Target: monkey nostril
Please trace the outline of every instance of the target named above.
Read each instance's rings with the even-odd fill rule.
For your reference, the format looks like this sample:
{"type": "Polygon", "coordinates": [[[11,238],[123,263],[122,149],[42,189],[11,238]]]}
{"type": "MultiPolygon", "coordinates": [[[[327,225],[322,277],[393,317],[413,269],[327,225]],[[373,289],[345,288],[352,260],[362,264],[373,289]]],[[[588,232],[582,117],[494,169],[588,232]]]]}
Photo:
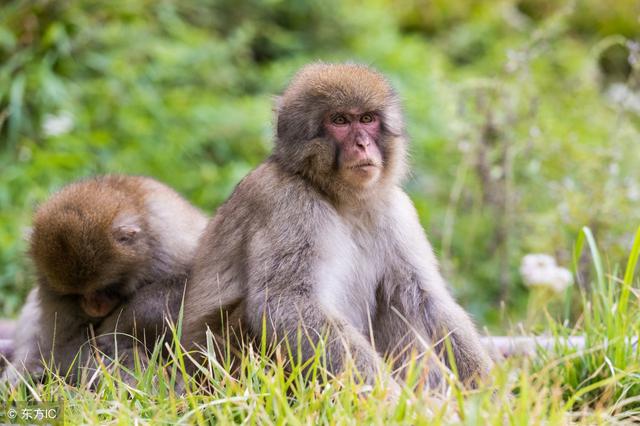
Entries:
{"type": "Polygon", "coordinates": [[[370,143],[368,139],[366,138],[358,138],[356,142],[357,145],[361,147],[366,147],[370,145],[370,143]]]}

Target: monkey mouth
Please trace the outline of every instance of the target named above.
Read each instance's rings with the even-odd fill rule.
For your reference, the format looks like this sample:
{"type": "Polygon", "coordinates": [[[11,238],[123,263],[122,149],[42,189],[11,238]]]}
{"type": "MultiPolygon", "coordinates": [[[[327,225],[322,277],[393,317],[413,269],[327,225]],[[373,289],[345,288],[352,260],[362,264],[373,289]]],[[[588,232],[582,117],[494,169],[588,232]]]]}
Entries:
{"type": "Polygon", "coordinates": [[[356,170],[368,170],[379,167],[378,166],[375,162],[374,162],[370,160],[364,160],[366,161],[361,161],[352,165],[348,166],[349,169],[356,170]]]}

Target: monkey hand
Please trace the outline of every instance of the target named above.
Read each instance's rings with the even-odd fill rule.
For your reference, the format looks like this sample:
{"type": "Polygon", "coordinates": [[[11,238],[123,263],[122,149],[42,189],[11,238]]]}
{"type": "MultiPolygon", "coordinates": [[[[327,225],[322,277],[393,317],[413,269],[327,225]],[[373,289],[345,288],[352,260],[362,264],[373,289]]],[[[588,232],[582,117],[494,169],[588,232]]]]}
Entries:
{"type": "Polygon", "coordinates": [[[96,336],[93,343],[97,351],[99,356],[112,362],[116,362],[126,369],[133,370],[137,359],[144,367],[148,363],[148,359],[144,345],[138,344],[133,337],[122,333],[114,332],[96,336]]]}
{"type": "Polygon", "coordinates": [[[118,339],[115,333],[105,333],[95,337],[94,344],[96,348],[101,354],[105,355],[110,358],[114,358],[117,356],[117,352],[119,348],[124,349],[123,345],[119,345],[118,341],[123,339],[118,339]]]}
{"type": "Polygon", "coordinates": [[[94,344],[98,354],[104,363],[114,366],[124,384],[131,387],[136,387],[138,380],[136,373],[136,367],[139,366],[140,370],[144,370],[148,364],[149,360],[145,349],[139,347],[133,343],[133,339],[126,339],[116,338],[114,332],[96,337],[94,344]]]}
{"type": "Polygon", "coordinates": [[[139,381],[137,373],[136,365],[139,365],[139,371],[144,371],[149,363],[149,360],[145,350],[138,350],[137,348],[133,347],[119,354],[120,376],[123,383],[130,387],[136,387],[139,381]]]}

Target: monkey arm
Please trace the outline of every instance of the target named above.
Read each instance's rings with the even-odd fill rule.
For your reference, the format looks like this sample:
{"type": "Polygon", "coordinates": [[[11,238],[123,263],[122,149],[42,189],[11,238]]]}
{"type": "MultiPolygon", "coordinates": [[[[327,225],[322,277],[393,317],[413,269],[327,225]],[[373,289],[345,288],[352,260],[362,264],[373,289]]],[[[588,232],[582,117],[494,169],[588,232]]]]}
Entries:
{"type": "MultiPolygon", "coordinates": [[[[192,273],[187,281],[185,293],[181,342],[185,349],[190,350],[206,348],[207,344],[206,332],[208,327],[218,337],[223,336],[225,329],[232,328],[231,323],[237,324],[244,315],[245,309],[245,286],[246,278],[242,272],[244,264],[243,227],[241,222],[246,221],[251,224],[236,207],[233,198],[219,208],[219,212],[210,222],[200,242],[195,258],[192,273]],[[221,321],[225,317],[225,324],[221,321]]],[[[238,336],[230,336],[235,344],[238,336]]],[[[195,367],[189,362],[189,368],[195,367]]]]}
{"type": "Polygon", "coordinates": [[[67,374],[71,377],[75,377],[75,367],[86,367],[92,358],[92,353],[89,343],[90,336],[89,331],[90,323],[84,315],[77,316],[73,313],[80,312],[76,302],[56,297],[47,298],[46,292],[40,291],[43,299],[48,298],[47,303],[41,303],[42,311],[38,341],[42,358],[46,362],[53,360],[55,367],[59,369],[61,374],[67,374]]]}
{"type": "Polygon", "coordinates": [[[449,359],[445,352],[445,338],[450,341],[456,366],[460,379],[464,382],[469,382],[486,374],[491,364],[490,359],[481,343],[474,325],[467,313],[458,305],[448,291],[447,286],[439,271],[433,251],[420,226],[415,209],[406,195],[402,193],[397,199],[398,211],[406,212],[400,217],[394,217],[396,234],[390,237],[394,244],[394,250],[397,256],[388,266],[384,280],[379,290],[378,310],[379,314],[378,322],[385,321],[379,327],[382,334],[395,330],[396,336],[405,336],[395,340],[384,337],[376,340],[383,342],[393,341],[397,344],[379,348],[385,352],[391,352],[397,355],[400,361],[405,360],[413,347],[419,353],[425,353],[425,344],[434,346],[435,352],[449,366],[449,359]]]}
{"type": "Polygon", "coordinates": [[[38,291],[36,287],[29,294],[23,307],[12,337],[13,341],[14,351],[12,355],[9,359],[11,365],[8,365],[2,376],[2,380],[15,384],[19,381],[18,373],[28,372],[36,376],[41,375],[43,371],[42,359],[39,348],[38,337],[38,333],[41,326],[41,314],[38,299],[38,291]]]}
{"type": "Polygon", "coordinates": [[[399,280],[394,284],[390,281],[384,283],[392,293],[384,297],[388,299],[387,305],[379,306],[374,329],[374,335],[380,351],[392,356],[396,368],[401,372],[406,365],[412,351],[417,355],[426,355],[428,359],[430,385],[435,386],[439,384],[442,373],[433,355],[441,358],[441,362],[451,367],[446,351],[445,338],[450,342],[459,378],[466,383],[482,377],[488,372],[491,362],[467,313],[454,301],[445,288],[429,288],[425,286],[429,278],[419,278],[415,275],[405,275],[406,271],[398,271],[390,278],[399,280]]]}
{"type": "Polygon", "coordinates": [[[117,352],[131,351],[138,341],[143,346],[152,351],[157,340],[163,336],[167,329],[169,320],[176,322],[181,302],[186,275],[182,275],[175,279],[163,282],[159,280],[138,289],[131,298],[117,308],[100,323],[96,330],[96,339],[98,348],[108,356],[114,357],[117,352]]]}
{"type": "MultiPolygon", "coordinates": [[[[130,371],[134,371],[137,359],[144,368],[148,363],[148,354],[152,352],[157,343],[167,338],[169,320],[176,322],[183,294],[182,290],[187,274],[178,274],[174,279],[164,280],[158,279],[140,288],[128,299],[102,320],[96,329],[95,345],[104,363],[109,364],[115,360],[130,371]]],[[[124,381],[133,387],[136,383],[136,377],[125,370],[121,370],[121,376],[124,381]]]]}
{"type": "Polygon", "coordinates": [[[442,353],[446,364],[450,366],[449,357],[443,354],[446,352],[445,338],[450,342],[459,378],[466,384],[475,384],[476,380],[486,376],[492,363],[490,357],[481,342],[475,326],[466,311],[459,306],[445,288],[443,295],[439,298],[431,296],[434,292],[423,291],[422,303],[418,306],[418,310],[422,312],[421,319],[435,345],[436,353],[442,353]]]}

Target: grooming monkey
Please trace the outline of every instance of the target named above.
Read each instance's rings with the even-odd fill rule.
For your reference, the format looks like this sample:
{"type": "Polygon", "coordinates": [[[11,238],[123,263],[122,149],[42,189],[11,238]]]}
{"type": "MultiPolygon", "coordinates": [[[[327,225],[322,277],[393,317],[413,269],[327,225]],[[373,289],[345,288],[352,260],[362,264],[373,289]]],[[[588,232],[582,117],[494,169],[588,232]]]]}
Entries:
{"type": "MultiPolygon", "coordinates": [[[[468,315],[452,298],[438,270],[438,265],[410,199],[399,186],[405,173],[406,143],[399,100],[383,75],[362,65],[314,63],[298,71],[278,104],[275,148],[271,156],[243,180],[209,223],[197,250],[193,273],[187,284],[182,341],[187,349],[205,345],[205,331],[209,326],[215,335],[239,331],[259,342],[264,331],[271,344],[287,339],[292,354],[302,354],[303,361],[312,357],[320,336],[324,336],[328,371],[342,372],[349,357],[367,383],[379,373],[384,357],[389,357],[400,374],[412,354],[426,354],[432,347],[447,365],[445,337],[450,341],[459,377],[469,385],[489,371],[490,360],[468,315]]],[[[441,383],[441,370],[434,367],[429,370],[429,382],[434,386],[441,383]]]]}
{"type": "Polygon", "coordinates": [[[71,381],[78,379],[78,367],[88,367],[94,357],[89,342],[94,334],[96,348],[112,359],[118,354],[125,366],[133,367],[134,350],[143,356],[165,334],[167,317],[177,319],[187,277],[197,242],[206,224],[206,217],[170,188],[150,178],[112,175],[82,181],[66,186],[38,208],[35,214],[29,252],[37,272],[37,286],[30,293],[19,320],[14,337],[14,353],[10,360],[18,372],[26,372],[38,377],[49,362],[71,381]]]}

